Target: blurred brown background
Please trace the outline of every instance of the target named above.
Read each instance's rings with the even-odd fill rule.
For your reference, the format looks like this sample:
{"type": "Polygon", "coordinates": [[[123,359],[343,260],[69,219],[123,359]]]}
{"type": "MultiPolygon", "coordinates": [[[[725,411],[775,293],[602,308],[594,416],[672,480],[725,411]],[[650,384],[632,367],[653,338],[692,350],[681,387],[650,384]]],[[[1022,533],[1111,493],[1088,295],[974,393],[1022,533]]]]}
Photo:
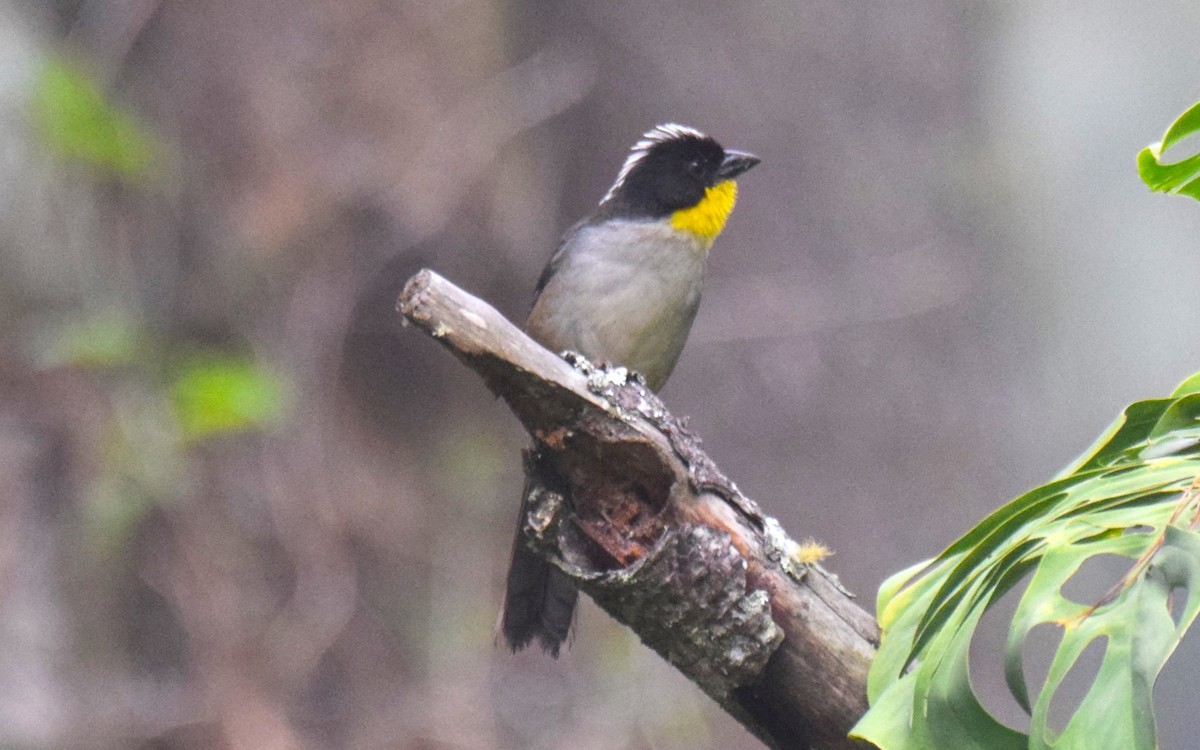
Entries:
{"type": "MultiPolygon", "coordinates": [[[[556,663],[535,652],[514,657],[494,643],[493,628],[516,510],[522,433],[476,379],[423,337],[400,329],[390,309],[402,280],[427,265],[521,319],[539,271],[563,230],[597,203],[637,135],[659,121],[686,122],[765,159],[742,183],[741,203],[712,254],[706,300],[665,400],[692,423],[721,467],[797,537],[816,536],[838,551],[830,564],[868,608],[884,576],[934,553],[995,506],[1044,479],[1086,446],[1128,401],[1163,394],[1200,366],[1200,209],[1192,202],[1149,195],[1135,177],[1133,155],[1200,95],[1200,5],[1187,0],[962,2],[952,0],[642,3],[350,0],[123,0],[0,0],[0,748],[751,748],[754,740],[590,603],[579,616],[576,645],[556,663]]],[[[1196,648],[1185,648],[1159,685],[1165,747],[1193,747],[1196,648]]]]}

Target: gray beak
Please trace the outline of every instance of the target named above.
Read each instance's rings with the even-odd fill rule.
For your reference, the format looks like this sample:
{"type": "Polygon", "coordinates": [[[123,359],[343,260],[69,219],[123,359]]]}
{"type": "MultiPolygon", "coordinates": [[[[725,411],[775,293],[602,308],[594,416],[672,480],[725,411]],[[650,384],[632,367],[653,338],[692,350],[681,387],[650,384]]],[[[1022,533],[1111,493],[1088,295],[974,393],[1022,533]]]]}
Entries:
{"type": "Polygon", "coordinates": [[[760,163],[761,159],[753,154],[731,150],[727,150],[717,173],[718,180],[727,180],[735,178],[760,163]]]}

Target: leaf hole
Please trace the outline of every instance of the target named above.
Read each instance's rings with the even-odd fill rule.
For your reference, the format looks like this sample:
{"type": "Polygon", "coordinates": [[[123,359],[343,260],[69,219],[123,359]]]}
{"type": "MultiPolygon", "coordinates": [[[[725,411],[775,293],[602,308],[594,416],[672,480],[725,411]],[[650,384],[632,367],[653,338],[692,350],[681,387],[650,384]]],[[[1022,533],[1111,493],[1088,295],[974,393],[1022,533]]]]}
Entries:
{"type": "Polygon", "coordinates": [[[1119,555],[1102,554],[1089,557],[1061,588],[1061,595],[1078,605],[1091,606],[1102,602],[1127,573],[1133,568],[1134,561],[1119,555]]]}
{"type": "Polygon", "coordinates": [[[1189,592],[1187,587],[1183,586],[1175,586],[1169,593],[1167,599],[1167,605],[1169,613],[1177,628],[1180,626],[1182,617],[1187,603],[1189,592]]]}
{"type": "Polygon", "coordinates": [[[1149,534],[1155,532],[1155,527],[1143,524],[1131,526],[1126,528],[1123,533],[1126,535],[1141,534],[1149,534]]]}
{"type": "Polygon", "coordinates": [[[1183,140],[1174,144],[1162,154],[1162,163],[1166,165],[1171,165],[1185,160],[1200,153],[1200,138],[1196,134],[1192,134],[1183,140]]]}
{"type": "Polygon", "coordinates": [[[1028,688],[1031,705],[1036,703],[1038,696],[1045,685],[1051,662],[1061,642],[1063,630],[1060,626],[1049,623],[1042,623],[1035,626],[1027,635],[1022,648],[1022,666],[1028,688]]]}
{"type": "Polygon", "coordinates": [[[1030,717],[1009,690],[1005,681],[1004,666],[1007,633],[1018,604],[1028,584],[1028,576],[993,602],[981,619],[972,638],[969,656],[970,684],[983,708],[995,719],[1011,729],[1027,733],[1030,728],[1030,717]]]}
{"type": "MultiPolygon", "coordinates": [[[[1155,682],[1154,693],[1154,706],[1159,747],[1163,750],[1194,750],[1197,745],[1196,738],[1200,731],[1200,721],[1196,709],[1196,675],[1200,668],[1200,640],[1193,635],[1181,641],[1155,682]]],[[[1181,602],[1186,598],[1186,590],[1181,588],[1172,592],[1174,599],[1181,602]]]]}
{"type": "Polygon", "coordinates": [[[1091,641],[1076,660],[1052,697],[1047,715],[1047,725],[1056,732],[1063,731],[1074,716],[1094,683],[1107,648],[1108,636],[1101,636],[1091,641]]]}

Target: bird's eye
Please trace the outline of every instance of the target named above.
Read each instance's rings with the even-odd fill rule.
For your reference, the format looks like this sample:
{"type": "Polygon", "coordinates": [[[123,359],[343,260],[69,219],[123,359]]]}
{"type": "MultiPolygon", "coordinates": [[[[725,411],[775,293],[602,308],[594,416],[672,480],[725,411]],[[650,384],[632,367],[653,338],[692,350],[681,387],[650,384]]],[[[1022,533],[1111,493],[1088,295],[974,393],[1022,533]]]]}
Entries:
{"type": "Polygon", "coordinates": [[[695,176],[701,176],[704,171],[704,165],[703,160],[697,159],[690,162],[687,167],[689,172],[690,173],[695,176]]]}

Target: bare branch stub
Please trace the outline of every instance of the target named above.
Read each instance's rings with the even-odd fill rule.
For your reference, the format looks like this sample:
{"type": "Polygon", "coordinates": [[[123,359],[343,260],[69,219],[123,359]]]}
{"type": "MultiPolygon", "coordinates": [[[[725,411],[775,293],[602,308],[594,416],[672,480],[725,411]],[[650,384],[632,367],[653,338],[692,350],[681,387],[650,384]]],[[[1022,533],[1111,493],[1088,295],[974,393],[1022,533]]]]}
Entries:
{"type": "Polygon", "coordinates": [[[435,338],[478,374],[507,403],[535,441],[526,463],[530,496],[525,524],[532,546],[575,578],[580,588],[678,668],[771,747],[856,748],[845,734],[866,709],[866,674],[879,636],[874,623],[823,570],[799,565],[791,556],[796,544],[729,481],[701,449],[697,438],[669,413],[655,395],[620,368],[598,367],[578,357],[574,366],[536,344],[491,307],[427,270],[408,282],[397,306],[406,319],[435,338]]]}

